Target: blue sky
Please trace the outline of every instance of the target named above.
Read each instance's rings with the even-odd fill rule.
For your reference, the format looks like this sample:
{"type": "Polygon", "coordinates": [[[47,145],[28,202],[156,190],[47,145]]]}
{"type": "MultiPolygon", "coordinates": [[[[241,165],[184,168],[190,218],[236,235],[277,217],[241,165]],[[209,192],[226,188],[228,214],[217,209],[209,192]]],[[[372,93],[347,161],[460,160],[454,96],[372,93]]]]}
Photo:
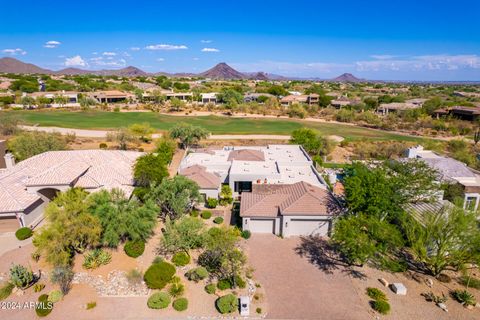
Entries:
{"type": "Polygon", "coordinates": [[[401,80],[480,80],[480,0],[447,1],[443,0],[337,1],[266,1],[226,1],[123,1],[84,0],[80,2],[66,1],[3,1],[0,25],[0,55],[13,57],[55,70],[67,67],[77,67],[89,69],[111,69],[133,65],[147,71],[190,72],[204,71],[219,62],[226,62],[241,71],[262,71],[290,76],[330,78],[346,72],[370,79],[401,80]]]}

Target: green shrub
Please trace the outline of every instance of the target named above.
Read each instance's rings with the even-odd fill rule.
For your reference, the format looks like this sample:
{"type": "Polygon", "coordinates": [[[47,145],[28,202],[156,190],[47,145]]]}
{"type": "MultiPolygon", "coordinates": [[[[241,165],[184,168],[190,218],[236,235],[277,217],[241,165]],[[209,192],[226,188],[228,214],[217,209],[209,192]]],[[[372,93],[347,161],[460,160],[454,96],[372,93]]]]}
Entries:
{"type": "Polygon", "coordinates": [[[38,262],[39,261],[41,256],[39,252],[37,251],[35,251],[31,253],[31,258],[36,262],[38,262]]]}
{"type": "Polygon", "coordinates": [[[466,306],[474,306],[476,303],[475,296],[465,290],[455,290],[451,292],[452,297],[458,301],[460,303],[461,303],[466,306]]]}
{"type": "Polygon", "coordinates": [[[169,288],[168,291],[171,297],[175,298],[179,297],[183,295],[185,291],[185,287],[182,283],[178,282],[176,283],[172,283],[169,288]]]}
{"type": "Polygon", "coordinates": [[[53,309],[53,303],[48,301],[48,295],[46,294],[42,294],[38,299],[38,303],[35,308],[36,314],[40,317],[44,317],[51,313],[53,309]]]}
{"type": "Polygon", "coordinates": [[[157,264],[162,262],[166,260],[164,258],[160,256],[156,256],[152,262],[152,264],[157,264]]]}
{"type": "Polygon", "coordinates": [[[183,252],[177,252],[179,253],[175,253],[172,258],[172,262],[177,266],[184,266],[190,263],[190,257],[187,253],[183,252]]]}
{"type": "Polygon", "coordinates": [[[6,281],[0,289],[0,301],[3,300],[4,300],[10,296],[15,286],[11,283],[6,281]]]}
{"type": "Polygon", "coordinates": [[[212,212],[207,210],[201,212],[201,217],[204,219],[210,219],[212,215],[212,212]]]}
{"type": "Polygon", "coordinates": [[[459,283],[465,286],[466,286],[480,290],[480,279],[472,277],[465,276],[461,276],[459,280],[459,283]]]}
{"type": "Polygon", "coordinates": [[[167,307],[170,303],[171,300],[169,295],[167,293],[161,292],[156,292],[150,296],[147,302],[147,306],[152,309],[163,309],[167,307]]]}
{"type": "Polygon", "coordinates": [[[204,287],[205,291],[209,294],[214,294],[216,291],[216,285],[212,283],[209,284],[204,287]]]}
{"type": "Polygon", "coordinates": [[[217,288],[221,290],[231,289],[232,286],[230,281],[227,279],[220,279],[217,284],[217,288]]]}
{"type": "Polygon", "coordinates": [[[259,307],[256,308],[256,313],[259,314],[263,313],[262,312],[262,309],[259,307]]]}
{"type": "Polygon", "coordinates": [[[246,282],[242,277],[238,276],[235,277],[235,282],[236,286],[239,286],[237,287],[244,289],[242,288],[246,288],[247,283],[246,282]]]}
{"type": "Polygon", "coordinates": [[[59,290],[53,290],[49,292],[48,297],[48,301],[54,303],[58,302],[59,301],[63,298],[63,293],[59,290]]]}
{"type": "Polygon", "coordinates": [[[245,239],[249,239],[251,236],[251,232],[248,230],[243,230],[241,233],[241,237],[245,239]]]}
{"type": "Polygon", "coordinates": [[[185,298],[181,298],[174,300],[173,304],[173,308],[177,311],[183,311],[187,309],[188,307],[188,300],[185,298]]]}
{"type": "Polygon", "coordinates": [[[163,289],[169,281],[170,282],[175,273],[175,267],[171,264],[164,261],[159,263],[153,264],[148,268],[144,275],[144,280],[147,286],[152,289],[163,289]]]}
{"type": "Polygon", "coordinates": [[[15,287],[20,288],[24,288],[31,284],[33,280],[33,273],[21,265],[17,264],[18,265],[13,265],[10,269],[10,281],[15,287]]]}
{"type": "Polygon", "coordinates": [[[206,268],[202,267],[198,267],[188,271],[185,275],[187,278],[188,279],[195,282],[199,282],[199,281],[204,279],[208,277],[208,272],[206,268]]]}
{"type": "Polygon", "coordinates": [[[89,310],[90,310],[96,307],[97,305],[98,304],[94,301],[90,302],[88,302],[86,306],[86,309],[89,310]]]}
{"type": "Polygon", "coordinates": [[[19,228],[15,233],[16,238],[19,240],[24,240],[29,238],[33,235],[33,231],[28,227],[21,227],[23,228],[19,228]]]}
{"type": "Polygon", "coordinates": [[[112,258],[110,253],[101,249],[95,249],[86,253],[85,252],[83,267],[87,269],[95,269],[103,265],[108,265],[106,264],[110,263],[111,259],[112,258]]]}
{"type": "Polygon", "coordinates": [[[102,143],[99,144],[99,148],[102,149],[107,149],[108,148],[107,144],[102,142],[102,143]]]}
{"type": "Polygon", "coordinates": [[[213,222],[216,224],[220,224],[224,222],[224,221],[223,217],[218,217],[214,218],[213,222]]]}
{"type": "Polygon", "coordinates": [[[238,299],[235,295],[231,294],[228,294],[217,299],[216,302],[216,306],[218,310],[221,314],[231,313],[237,310],[238,308],[238,299]]]}
{"type": "Polygon", "coordinates": [[[379,289],[371,287],[370,287],[366,289],[366,291],[367,295],[374,300],[382,300],[386,301],[388,300],[387,297],[385,293],[379,289]]]}
{"type": "Polygon", "coordinates": [[[145,247],[145,242],[142,240],[138,240],[132,241],[134,240],[127,240],[124,246],[124,250],[127,255],[131,257],[136,258],[140,256],[144,253],[145,247]]]}
{"type": "Polygon", "coordinates": [[[126,277],[128,281],[131,285],[136,285],[142,282],[143,276],[142,272],[136,269],[131,269],[131,270],[127,272],[126,277]]]}
{"type": "Polygon", "coordinates": [[[383,300],[374,300],[376,301],[371,301],[371,305],[373,309],[381,314],[385,315],[389,313],[390,309],[390,306],[388,302],[383,300]]]}
{"type": "Polygon", "coordinates": [[[215,198],[208,198],[206,201],[205,206],[208,208],[216,208],[218,204],[218,200],[215,198]]]}
{"type": "Polygon", "coordinates": [[[36,283],[33,287],[34,292],[38,292],[42,291],[45,287],[45,284],[43,283],[36,283]]]}
{"type": "Polygon", "coordinates": [[[198,217],[199,215],[199,211],[196,209],[192,209],[192,211],[190,213],[191,216],[194,217],[198,217]]]}

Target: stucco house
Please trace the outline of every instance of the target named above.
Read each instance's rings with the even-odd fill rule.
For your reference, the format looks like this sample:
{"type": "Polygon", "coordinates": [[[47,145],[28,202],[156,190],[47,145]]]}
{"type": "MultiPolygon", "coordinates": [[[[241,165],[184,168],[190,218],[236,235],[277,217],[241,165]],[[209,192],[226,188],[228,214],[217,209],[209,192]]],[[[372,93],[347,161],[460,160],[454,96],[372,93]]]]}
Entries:
{"type": "Polygon", "coordinates": [[[116,188],[121,189],[128,197],[132,194],[134,187],[132,168],[136,159],[141,156],[142,152],[99,150],[76,150],[72,151],[53,151],[40,154],[15,164],[12,160],[10,154],[5,155],[7,164],[5,169],[0,169],[0,232],[12,231],[24,226],[35,227],[43,218],[43,212],[46,205],[55,197],[58,192],[65,191],[73,187],[81,187],[89,192],[93,192],[105,189],[110,190],[116,188]]]}

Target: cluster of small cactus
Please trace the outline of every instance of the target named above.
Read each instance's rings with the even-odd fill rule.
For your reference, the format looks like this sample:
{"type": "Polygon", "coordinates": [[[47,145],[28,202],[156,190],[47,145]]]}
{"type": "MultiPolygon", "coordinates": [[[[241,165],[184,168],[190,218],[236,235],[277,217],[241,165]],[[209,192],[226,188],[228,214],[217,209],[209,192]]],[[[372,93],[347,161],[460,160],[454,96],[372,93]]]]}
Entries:
{"type": "Polygon", "coordinates": [[[18,264],[14,265],[13,264],[11,268],[10,269],[10,281],[15,287],[20,288],[25,288],[33,282],[34,278],[33,273],[23,266],[18,264]]]}

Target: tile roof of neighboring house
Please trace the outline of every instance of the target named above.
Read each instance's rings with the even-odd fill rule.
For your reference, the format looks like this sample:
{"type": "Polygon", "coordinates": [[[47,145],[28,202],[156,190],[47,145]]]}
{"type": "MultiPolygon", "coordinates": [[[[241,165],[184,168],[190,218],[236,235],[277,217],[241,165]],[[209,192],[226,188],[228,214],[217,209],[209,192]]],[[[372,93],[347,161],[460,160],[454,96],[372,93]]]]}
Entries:
{"type": "Polygon", "coordinates": [[[12,168],[0,171],[0,212],[22,212],[41,197],[35,192],[28,192],[27,188],[35,186],[52,186],[63,185],[83,187],[91,191],[118,188],[123,190],[129,197],[133,189],[133,178],[132,167],[135,161],[143,153],[127,151],[92,150],[74,150],[70,151],[53,151],[43,153],[20,162],[12,168]]]}
{"type": "Polygon", "coordinates": [[[193,165],[182,170],[180,174],[194,181],[199,185],[201,189],[218,189],[221,183],[220,177],[213,173],[207,172],[204,166],[197,165],[193,165]]]}
{"type": "Polygon", "coordinates": [[[402,110],[415,109],[421,107],[417,104],[410,103],[392,102],[394,103],[387,103],[381,104],[380,103],[379,110],[402,110]]]}
{"type": "Polygon", "coordinates": [[[465,178],[475,178],[476,176],[465,164],[452,158],[439,157],[437,158],[421,158],[421,160],[426,162],[429,166],[437,170],[443,177],[447,179],[458,178],[462,177],[465,178]]]}
{"type": "Polygon", "coordinates": [[[453,207],[453,204],[446,200],[439,200],[441,201],[429,202],[409,203],[404,206],[404,209],[414,217],[418,221],[422,223],[424,221],[425,217],[428,213],[435,213],[441,210],[446,209],[453,207]]]}
{"type": "Polygon", "coordinates": [[[257,185],[252,192],[244,192],[241,197],[240,216],[269,217],[274,217],[278,215],[292,215],[331,216],[336,215],[340,212],[340,208],[337,202],[331,194],[326,190],[302,181],[288,185],[257,185]]]}
{"type": "Polygon", "coordinates": [[[235,150],[231,151],[228,157],[228,161],[234,161],[232,160],[243,161],[265,161],[265,156],[263,152],[259,150],[243,149],[239,149],[241,150],[235,150]]]}

